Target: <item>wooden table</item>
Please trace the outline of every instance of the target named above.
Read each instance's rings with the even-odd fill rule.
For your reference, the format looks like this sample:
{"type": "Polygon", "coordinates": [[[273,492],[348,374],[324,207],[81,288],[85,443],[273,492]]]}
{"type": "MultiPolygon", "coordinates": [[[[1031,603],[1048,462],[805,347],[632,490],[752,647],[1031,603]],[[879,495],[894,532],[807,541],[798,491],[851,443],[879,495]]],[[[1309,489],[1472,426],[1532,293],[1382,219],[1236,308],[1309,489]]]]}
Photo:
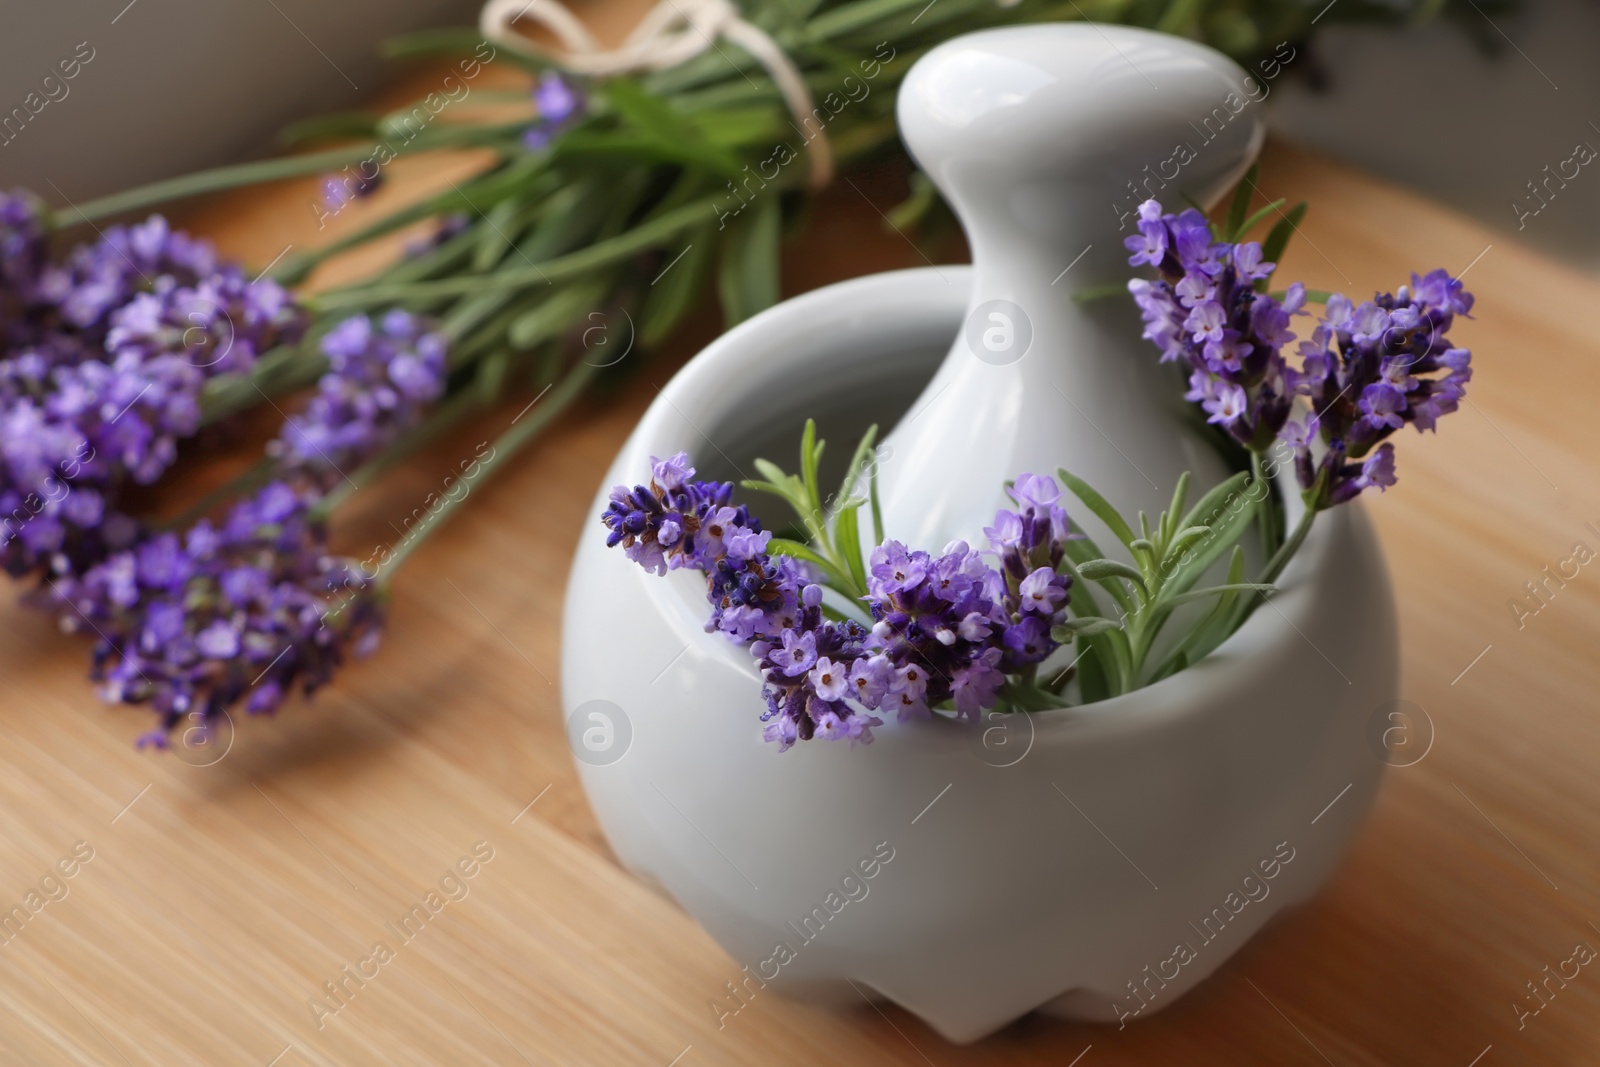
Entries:
{"type": "MultiPolygon", "coordinates": [[[[99,704],[83,679],[88,648],[19,606],[0,607],[1,908],[22,902],[64,860],[64,889],[0,948],[0,1044],[6,1064],[681,1064],[1319,1064],[1592,1064],[1600,1061],[1600,973],[1586,967],[1519,1031],[1514,1006],[1582,940],[1600,947],[1600,781],[1596,777],[1600,571],[1582,570],[1521,628],[1507,601],[1583,543],[1600,549],[1600,287],[1422,199],[1278,146],[1263,168],[1267,190],[1310,199],[1314,209],[1285,269],[1316,287],[1363,292],[1400,283],[1410,267],[1469,268],[1479,316],[1458,330],[1476,354],[1472,401],[1435,436],[1404,435],[1398,488],[1371,502],[1400,593],[1405,698],[1424,708],[1437,733],[1425,760],[1391,772],[1350,858],[1318,901],[1261,936],[1185,1001],[1126,1030],[1030,1018],[973,1047],[951,1047],[901,1010],[828,1010],[762,997],[720,1030],[708,1005],[738,968],[687,915],[616,865],[585,803],[563,736],[556,691],[559,600],[584,512],[614,450],[672,368],[715,332],[710,314],[623,388],[575,412],[414,557],[400,581],[387,645],[308,706],[293,704],[273,720],[242,722],[230,753],[207,768],[132,747],[149,713],[99,704]],[[413,942],[389,929],[462,861],[474,873],[413,942]],[[310,1008],[329,982],[342,983],[350,1001],[336,1015],[310,1008]],[[367,963],[376,941],[395,947],[392,960],[367,963]]],[[[790,292],[855,273],[921,262],[877,217],[896,194],[892,175],[830,190],[786,264],[790,292]]],[[[316,238],[306,182],[193,207],[182,220],[254,263],[316,238]]],[[[355,500],[340,537],[354,551],[379,540],[513,411],[494,413],[355,500]]],[[[433,186],[472,161],[400,161],[395,196],[433,186]]]]}

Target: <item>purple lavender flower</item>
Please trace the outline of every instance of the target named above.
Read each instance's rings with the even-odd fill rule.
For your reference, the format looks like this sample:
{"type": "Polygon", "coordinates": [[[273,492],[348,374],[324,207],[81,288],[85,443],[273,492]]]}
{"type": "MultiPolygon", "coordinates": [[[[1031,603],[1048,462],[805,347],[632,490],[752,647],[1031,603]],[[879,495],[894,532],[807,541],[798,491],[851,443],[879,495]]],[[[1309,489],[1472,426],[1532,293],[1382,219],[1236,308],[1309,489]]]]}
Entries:
{"type": "Polygon", "coordinates": [[[307,694],[326,683],[349,650],[361,656],[375,648],[383,620],[377,589],[352,562],[329,555],[324,528],[308,516],[316,496],[275,482],[233,508],[220,528],[203,519],[180,536],[168,532],[114,554],[79,577],[70,575],[52,583],[53,601],[64,628],[95,634],[93,675],[108,702],[149,703],[162,719],[158,728],[140,741],[164,746],[168,732],[191,715],[205,726],[241,701],[250,713],[272,712],[296,684],[307,694]]]}
{"type": "Polygon", "coordinates": [[[882,598],[913,590],[922,583],[932,562],[927,553],[910,551],[898,541],[889,541],[875,549],[870,562],[869,588],[875,596],[882,598]]]}
{"type": "Polygon", "coordinates": [[[1324,319],[1301,348],[1303,371],[1292,376],[1295,391],[1306,398],[1312,409],[1309,431],[1287,430],[1281,437],[1295,451],[1297,476],[1317,509],[1334,506],[1373,486],[1382,489],[1396,482],[1393,446],[1384,439],[1408,423],[1420,431],[1436,429],[1438,418],[1458,409],[1472,375],[1470,351],[1453,346],[1447,336],[1456,315],[1471,309],[1474,297],[1444,270],[1436,270],[1391,294],[1381,293],[1358,307],[1338,293],[1329,298],[1324,319]],[[1324,445],[1320,457],[1313,456],[1312,433],[1324,445]]]}
{"type": "Polygon", "coordinates": [[[1031,612],[1047,617],[1053,616],[1067,597],[1070,579],[1048,567],[1040,567],[1031,573],[1019,583],[1019,599],[1022,612],[1031,612]]]}
{"type": "Polygon", "coordinates": [[[1007,628],[1002,638],[1007,657],[1016,669],[1041,662],[1057,647],[1050,635],[1049,624],[1037,615],[1029,615],[1023,617],[1007,628]]]}
{"type": "Polygon", "coordinates": [[[650,486],[615,486],[602,520],[609,531],[607,545],[623,547],[629,558],[660,575],[670,569],[693,568],[707,575],[707,597],[712,609],[706,628],[748,645],[764,675],[763,695],[767,704],[765,737],[785,747],[815,737],[871,743],[871,728],[883,722],[849,702],[860,693],[879,698],[888,688],[878,676],[859,672],[868,631],[858,623],[826,620],[821,611],[821,591],[796,559],[767,554],[769,535],[742,505],[732,504],[732,484],[691,480],[694,471],[685,452],[661,460],[653,459],[650,486]]]}
{"type": "Polygon", "coordinates": [[[259,355],[279,345],[296,342],[304,331],[305,316],[287,291],[267,278],[249,282],[240,268],[230,264],[188,286],[159,282],[153,291],[138,293],[110,316],[105,348],[118,357],[132,352],[146,359],[169,354],[210,374],[248,371],[259,355]]]}
{"type": "Polygon", "coordinates": [[[793,629],[785,629],[780,640],[769,652],[767,658],[785,677],[792,678],[808,673],[817,661],[816,636],[814,632],[800,632],[793,629]]]}
{"type": "Polygon", "coordinates": [[[765,737],[784,748],[814,737],[871,742],[871,728],[883,722],[871,712],[893,710],[900,720],[929,716],[934,708],[952,704],[960,717],[974,718],[998,703],[1009,673],[1026,673],[1058,647],[1050,630],[1065,617],[1071,577],[1057,573],[1070,523],[1059,502],[1063,491],[1052,478],[1024,474],[1008,489],[1020,510],[1000,512],[988,534],[1001,559],[998,570],[964,542],[953,542],[937,557],[888,540],[871,553],[867,599],[873,626],[829,620],[822,614],[822,590],[794,559],[767,554],[769,535],[732,497],[732,484],[691,481],[694,470],[684,452],[663,460],[653,458],[650,486],[615,486],[602,519],[610,546],[622,546],[630,558],[656,573],[687,566],[706,573],[711,615],[707,628],[748,644],[764,675],[765,737]]]}
{"type": "Polygon", "coordinates": [[[522,144],[531,151],[539,151],[546,147],[557,133],[582,113],[586,106],[584,95],[559,73],[547,72],[537,82],[533,91],[533,102],[538,114],[537,120],[522,134],[522,144]]]}
{"type": "Polygon", "coordinates": [[[1295,285],[1282,301],[1256,291],[1256,283],[1269,277],[1276,264],[1263,261],[1260,245],[1214,243],[1204,217],[1192,208],[1176,216],[1161,214],[1160,204],[1149,200],[1141,210],[1141,238],[1127,238],[1131,265],[1151,263],[1143,230],[1163,231],[1161,259],[1153,262],[1161,276],[1158,281],[1134,280],[1128,284],[1145,322],[1144,336],[1161,348],[1163,361],[1183,360],[1192,374],[1190,398],[1202,402],[1210,419],[1246,447],[1258,450],[1269,446],[1291,411],[1281,347],[1295,336],[1287,329],[1291,316],[1302,312],[1304,287],[1295,285]]]}
{"type": "Polygon", "coordinates": [[[356,316],[339,323],[322,338],[321,347],[331,365],[304,411],[288,419],[269,452],[287,465],[333,477],[395,440],[444,389],[447,341],[429,323],[397,308],[386,313],[376,328],[368,316],[356,316]]]}
{"type": "Polygon", "coordinates": [[[981,712],[995,706],[998,702],[1001,690],[1005,682],[1005,674],[998,668],[1003,654],[999,648],[988,647],[955,672],[951,681],[952,699],[959,715],[978,721],[981,712]]]}
{"type": "Polygon", "coordinates": [[[1205,406],[1210,415],[1208,422],[1218,423],[1225,427],[1232,427],[1249,413],[1249,400],[1242,386],[1222,381],[1218,386],[1214,400],[1205,406]]]}
{"type": "Polygon", "coordinates": [[[1471,375],[1469,351],[1452,347],[1446,336],[1456,314],[1469,313],[1474,297],[1444,270],[1412,278],[1412,285],[1356,306],[1342,294],[1331,295],[1309,336],[1298,344],[1299,367],[1290,364],[1282,349],[1297,336],[1289,329],[1293,316],[1304,315],[1305,288],[1291,284],[1281,301],[1262,291],[1275,269],[1256,244],[1214,242],[1203,215],[1191,208],[1176,216],[1162,214],[1159,203],[1148,201],[1140,208],[1140,234],[1126,239],[1131,265],[1153,264],[1159,280],[1132,279],[1128,286],[1143,315],[1146,337],[1161,350],[1163,361],[1181,360],[1190,372],[1188,399],[1200,404],[1209,418],[1247,448],[1261,454],[1279,440],[1295,451],[1297,475],[1314,510],[1344,501],[1370,487],[1394,484],[1392,448],[1379,459],[1372,450],[1387,436],[1409,422],[1421,430],[1434,429],[1439,417],[1457,409],[1471,375]],[[1297,396],[1310,404],[1312,415],[1304,421],[1289,421],[1297,396]],[[1312,457],[1313,439],[1319,437],[1323,446],[1318,459],[1312,457]]]}
{"type": "Polygon", "coordinates": [[[348,165],[344,173],[326,175],[322,180],[323,201],[329,212],[338,213],[346,205],[358,199],[365,199],[377,191],[383,183],[382,171],[375,171],[370,177],[362,173],[359,168],[352,174],[348,165]]]}
{"type": "Polygon", "coordinates": [[[218,261],[212,244],[175,230],[158,214],[135,226],[110,226],[98,241],[76,247],[61,266],[46,267],[32,296],[39,308],[52,310],[63,324],[83,333],[88,342],[98,341],[108,327],[111,314],[129,301],[135,292],[160,289],[163,285],[191,286],[218,271],[218,261]]]}
{"type": "Polygon", "coordinates": [[[455,211],[440,218],[430,233],[424,237],[408,242],[403,252],[406,258],[416,258],[446,243],[466,230],[471,221],[467,214],[455,211]]]}
{"type": "Polygon", "coordinates": [[[952,542],[937,559],[890,540],[873,551],[868,603],[875,623],[868,646],[882,653],[897,673],[881,706],[894,706],[900,719],[922,716],[949,700],[961,716],[972,717],[996,704],[1006,675],[1025,672],[1058,648],[1049,631],[1064,618],[1071,579],[1058,571],[1070,533],[1067,515],[1058,503],[1063,493],[1052,477],[1023,474],[1007,489],[1020,510],[1001,510],[985,532],[1000,557],[998,569],[987,565],[981,554],[960,541],[952,542]]]}
{"type": "MultiPolygon", "coordinates": [[[[77,247],[60,266],[41,262],[30,288],[7,290],[7,301],[20,310],[8,333],[14,343],[0,359],[0,564],[15,577],[50,569],[57,574],[76,573],[131,543],[138,526],[117,508],[126,487],[156,481],[175,461],[179,441],[197,432],[204,383],[215,374],[247,371],[261,351],[299,339],[305,317],[285,291],[270,281],[247,282],[237,265],[219,265],[210,245],[174,231],[158,216],[134,227],[111,227],[98,242],[77,247]]],[[[26,244],[18,234],[34,232],[13,219],[11,235],[26,244]]],[[[6,200],[0,215],[16,208],[6,200]]]]}
{"type": "Polygon", "coordinates": [[[584,105],[581,96],[559,73],[547,72],[541,78],[534,90],[533,99],[540,118],[548,123],[557,124],[563,123],[578,113],[584,105]]]}
{"type": "Polygon", "coordinates": [[[12,337],[17,324],[25,319],[27,306],[46,262],[46,210],[36,197],[22,189],[0,194],[0,340],[8,346],[23,338],[12,337]]]}
{"type": "Polygon", "coordinates": [[[680,452],[662,461],[651,456],[652,475],[657,485],[666,490],[678,490],[695,474],[695,468],[690,464],[686,453],[680,452]]]}
{"type": "Polygon", "coordinates": [[[0,194],[0,258],[0,274],[8,283],[18,284],[33,280],[43,265],[46,211],[43,204],[30,192],[20,189],[0,194]]]}

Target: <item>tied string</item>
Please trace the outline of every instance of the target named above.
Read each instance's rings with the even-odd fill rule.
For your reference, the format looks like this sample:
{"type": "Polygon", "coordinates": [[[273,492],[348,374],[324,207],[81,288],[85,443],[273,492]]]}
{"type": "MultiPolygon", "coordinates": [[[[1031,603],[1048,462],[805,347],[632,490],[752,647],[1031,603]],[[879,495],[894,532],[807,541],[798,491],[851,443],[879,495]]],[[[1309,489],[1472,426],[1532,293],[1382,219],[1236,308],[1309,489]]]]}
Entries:
{"type": "Polygon", "coordinates": [[[680,65],[714,46],[716,39],[722,37],[744,49],[768,72],[790,111],[806,130],[810,185],[817,190],[828,184],[833,175],[833,154],[820,124],[814,118],[812,96],[798,67],[765,31],[745,20],[730,0],[659,0],[618,48],[605,49],[560,0],[488,0],[480,14],[480,30],[488,39],[515,52],[550,63],[570,73],[599,78],[643,71],[659,71],[680,65]],[[512,29],[513,24],[526,17],[550,29],[565,50],[564,54],[553,53],[512,29]]]}

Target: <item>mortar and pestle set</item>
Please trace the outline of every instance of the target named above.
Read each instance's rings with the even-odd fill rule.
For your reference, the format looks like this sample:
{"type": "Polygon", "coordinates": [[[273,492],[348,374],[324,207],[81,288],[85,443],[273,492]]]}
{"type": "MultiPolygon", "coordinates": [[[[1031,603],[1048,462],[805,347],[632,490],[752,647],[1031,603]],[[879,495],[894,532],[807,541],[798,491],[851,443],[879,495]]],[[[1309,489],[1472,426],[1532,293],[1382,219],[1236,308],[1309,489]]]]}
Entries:
{"type": "MultiPolygon", "coordinates": [[[[624,865],[672,895],[742,967],[742,987],[843,1004],[879,997],[905,1007],[952,1041],[973,1041],[1034,1010],[1075,1019],[1118,1021],[1165,1007],[1204,979],[1281,911],[1310,899],[1333,872],[1371,804],[1383,766],[1366,741],[1369,716],[1397,695],[1396,619],[1380,549],[1359,507],[1342,507],[1317,523],[1269,602],[1206,659],[1150,686],[1082,707],[1008,715],[1006,726],[977,732],[947,717],[880,728],[873,745],[806,744],[783,753],[761,739],[758,670],[743,647],[704,632],[705,582],[681,570],[659,579],[587,535],[577,552],[565,610],[562,697],[584,786],[609,842],[624,865]]],[[[1161,512],[1184,470],[1202,493],[1229,473],[1195,431],[1127,300],[1074,301],[1071,294],[1125,281],[1128,195],[1247,75],[1219,53],[1180,38],[1127,28],[1056,25],[985,31],[949,41],[920,59],[900,90],[897,119],[911,153],[961,218],[974,262],[856,278],[791,299],[739,325],[701,352],[662,390],[616,458],[591,511],[596,523],[612,484],[633,482],[654,457],[690,450],[705,477],[740,480],[757,456],[788,458],[808,416],[831,438],[850,442],[870,423],[892,427],[877,454],[885,535],[934,550],[957,537],[978,544],[1010,477],[1067,466],[1124,511],[1161,512]]],[[[1264,139],[1258,114],[1245,111],[1197,149],[1160,198],[1213,204],[1247,169],[1264,139]]],[[[735,994],[706,991],[718,1018],[739,1008],[735,994]]],[[[1112,542],[1090,513],[1071,512],[1102,545],[1112,542]]]]}

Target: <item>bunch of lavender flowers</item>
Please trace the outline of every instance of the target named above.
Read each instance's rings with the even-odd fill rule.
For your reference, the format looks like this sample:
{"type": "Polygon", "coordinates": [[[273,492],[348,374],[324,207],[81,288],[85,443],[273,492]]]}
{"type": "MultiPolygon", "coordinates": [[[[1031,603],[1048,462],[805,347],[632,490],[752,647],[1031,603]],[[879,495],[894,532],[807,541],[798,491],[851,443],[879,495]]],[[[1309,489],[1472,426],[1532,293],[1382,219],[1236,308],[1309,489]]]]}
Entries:
{"type": "MultiPolygon", "coordinates": [[[[782,128],[790,115],[781,95],[754,83],[764,75],[725,64],[717,70],[692,68],[582,84],[594,107],[559,99],[564,83],[539,77],[537,132],[529,136],[530,117],[508,122],[456,114],[406,137],[411,152],[481,148],[486,167],[428,203],[404,205],[343,238],[296,254],[275,267],[278,278],[304,280],[320,262],[424,219],[450,219],[469,208],[464,231],[426,251],[337,290],[318,294],[317,308],[333,317],[400,304],[434,311],[452,322],[457,345],[450,387],[462,401],[469,386],[482,383],[484,395],[532,370],[537,386],[552,386],[551,397],[507,435],[501,456],[526,443],[593,380],[595,364],[562,350],[556,338],[597,305],[637,312],[640,339],[662,338],[684,317],[714,272],[691,261],[652,288],[661,263],[732,202],[728,176],[755,170],[772,152],[771,130],[782,128]],[[551,301],[550,278],[562,278],[556,293],[584,292],[583,299],[551,301]],[[535,149],[549,136],[548,152],[531,157],[518,144],[527,135],[535,149]]],[[[934,19],[908,26],[898,7],[871,0],[842,0],[801,19],[789,43],[796,63],[813,78],[846,62],[881,90],[893,89],[913,58],[951,33],[951,22],[934,19]]],[[[778,216],[803,194],[807,168],[787,167],[748,215],[693,248],[715,260],[728,322],[740,321],[778,297],[774,277],[778,216]]],[[[77,204],[69,223],[110,227],[110,220],[200,192],[333,171],[367,153],[360,145],[221,168],[77,204]]],[[[152,270],[122,232],[120,257],[136,262],[133,274],[101,280],[86,268],[75,300],[46,304],[56,323],[83,319],[84,340],[92,347],[96,308],[115,310],[123,296],[170,275],[182,287],[206,272],[181,263],[152,270]]],[[[841,113],[829,129],[841,167],[872,158],[893,143],[893,92],[879,90],[841,113]]],[[[261,369],[262,396],[308,384],[321,372],[322,356],[306,346],[261,369]]],[[[1019,6],[978,5],[963,28],[1018,23],[1061,14],[1041,0],[1026,0],[1019,6]]],[[[254,378],[207,390],[208,418],[257,400],[254,378]]],[[[340,119],[339,132],[385,135],[384,119],[340,119]]],[[[470,79],[497,54],[486,41],[460,69],[470,79]]],[[[458,35],[404,44],[403,50],[458,46],[458,35]]],[[[507,60],[542,74],[541,64],[507,54],[507,60]]],[[[867,577],[863,566],[850,576],[864,593],[867,577]]],[[[27,226],[11,227],[28,249],[27,226]]],[[[112,529],[110,508],[97,530],[112,529]]],[[[818,575],[839,590],[836,573],[818,575]]]]}
{"type": "Polygon", "coordinates": [[[1474,300],[1458,280],[1439,269],[1358,306],[1340,293],[1323,296],[1324,312],[1296,352],[1300,366],[1292,365],[1282,351],[1297,335],[1289,329],[1292,316],[1306,315],[1307,289],[1297,281],[1279,296],[1264,291],[1277,265],[1265,259],[1261,244],[1217,240],[1204,216],[1192,209],[1170,216],[1153,199],[1140,206],[1139,234],[1126,240],[1132,266],[1151,265],[1159,279],[1128,282],[1146,323],[1145,336],[1161,350],[1162,361],[1181,360],[1191,373],[1189,399],[1199,402],[1210,418],[1258,458],[1280,442],[1294,451],[1297,475],[1310,513],[1347,501],[1369,487],[1385,488],[1395,483],[1393,445],[1384,439],[1409,422],[1420,431],[1435,429],[1439,417],[1457,409],[1471,375],[1469,350],[1453,346],[1447,335],[1457,314],[1468,314],[1474,300]],[[1290,420],[1296,398],[1303,398],[1311,410],[1302,419],[1290,420]],[[1320,457],[1312,453],[1320,437],[1320,457]]]}
{"type": "Polygon", "coordinates": [[[331,367],[304,410],[288,420],[270,449],[282,477],[235,505],[219,528],[203,517],[183,534],[157,533],[88,572],[81,581],[54,587],[64,623],[91,622],[100,638],[95,651],[95,672],[107,700],[151,704],[161,717],[160,726],[141,740],[159,745],[186,716],[206,731],[221,713],[241,702],[251,715],[275,711],[296,684],[307,696],[327,682],[349,649],[362,656],[376,648],[382,625],[382,589],[355,562],[329,553],[323,492],[336,474],[335,463],[363,463],[416,424],[423,407],[443,389],[445,342],[427,322],[397,309],[386,315],[377,331],[364,315],[345,321],[323,340],[331,367]],[[281,447],[297,440],[304,448],[281,447]]]}
{"type": "Polygon", "coordinates": [[[80,576],[65,577],[55,585],[65,630],[85,629],[96,634],[93,675],[106,700],[150,704],[161,717],[160,726],[139,741],[162,746],[171,730],[186,718],[206,730],[228,709],[242,702],[250,714],[274,711],[295,685],[308,695],[327,682],[348,651],[362,656],[375,648],[380,633],[382,601],[374,584],[351,562],[328,553],[325,526],[311,516],[316,495],[276,481],[235,505],[220,526],[202,519],[182,534],[163,532],[115,554],[80,576]]]}
{"type": "Polygon", "coordinates": [[[628,557],[658,575],[684,566],[706,573],[711,615],[706,628],[748,645],[763,675],[765,738],[783,748],[814,738],[872,741],[871,728],[883,723],[873,712],[894,709],[898,721],[928,717],[934,708],[951,707],[958,716],[975,720],[1013,688],[1032,689],[1036,667],[1060,646],[1054,631],[1065,619],[1072,578],[1058,571],[1069,528],[1057,485],[1049,478],[1024,474],[1010,491],[1020,510],[999,512],[989,534],[1001,566],[992,566],[965,542],[955,541],[936,557],[889,539],[873,551],[864,599],[872,625],[847,617],[828,618],[822,602],[829,566],[818,582],[798,559],[768,551],[783,544],[733,501],[730,483],[694,482],[686,453],[654,462],[649,486],[616,486],[602,518],[610,546],[622,546],[628,557]]]}
{"type": "Polygon", "coordinates": [[[444,392],[448,343],[432,322],[393,308],[375,325],[366,314],[344,319],[320,340],[330,368],[318,382],[317,391],[303,412],[289,418],[268,452],[289,467],[333,473],[334,477],[390,444],[416,423],[423,410],[444,392]]]}
{"type": "Polygon", "coordinates": [[[187,718],[204,736],[221,714],[241,703],[251,715],[275,711],[296,684],[307,696],[328,681],[348,650],[363,656],[376,647],[382,627],[382,590],[355,562],[329,554],[323,496],[334,460],[362,463],[415,423],[424,404],[443,388],[444,342],[424,321],[393,311],[375,336],[365,316],[343,323],[324,345],[333,365],[304,412],[288,420],[278,440],[323,441],[333,452],[273,449],[284,477],[234,505],[219,527],[204,517],[184,531],[129,536],[119,550],[78,578],[69,573],[50,583],[53,601],[65,629],[87,625],[97,634],[93,672],[107,701],[151,704],[161,723],[140,742],[163,745],[172,729],[187,718]]]}
{"type": "Polygon", "coordinates": [[[70,630],[94,630],[94,673],[107,700],[153,705],[162,724],[142,741],[157,741],[187,716],[203,727],[240,702],[252,713],[272,711],[296,684],[308,693],[326,682],[347,650],[370,651],[380,633],[379,591],[371,578],[328,552],[322,496],[335,464],[359,464],[396,441],[443,390],[447,347],[430,322],[396,310],[374,325],[364,314],[343,322],[322,339],[330,367],[306,409],[286,425],[271,452],[280,478],[237,503],[217,526],[204,517],[184,530],[155,529],[121,510],[126,488],[158,481],[202,422],[206,383],[218,375],[245,376],[268,349],[299,341],[308,316],[281,286],[219,261],[210,244],[173,231],[158,217],[133,227],[115,227],[54,263],[45,252],[43,216],[35,202],[17,196],[0,201],[0,240],[12,253],[0,287],[12,316],[0,356],[0,560],[12,575],[40,574],[48,587],[37,597],[70,630]]]}
{"type": "MultiPolygon", "coordinates": [[[[173,231],[157,216],[135,227],[112,227],[98,242],[73,249],[59,265],[40,257],[28,270],[7,275],[6,304],[21,309],[0,360],[0,564],[14,577],[35,573],[74,574],[131,543],[138,526],[117,508],[126,487],[155,482],[176,459],[179,442],[200,428],[204,384],[217,374],[247,371],[261,351],[298,340],[306,317],[285,291],[270,280],[248,283],[238,265],[218,264],[210,244],[173,231]]],[[[13,223],[8,237],[30,249],[38,238],[36,216],[31,224],[13,223]]],[[[0,207],[11,217],[21,202],[13,198],[0,207]]]]}

